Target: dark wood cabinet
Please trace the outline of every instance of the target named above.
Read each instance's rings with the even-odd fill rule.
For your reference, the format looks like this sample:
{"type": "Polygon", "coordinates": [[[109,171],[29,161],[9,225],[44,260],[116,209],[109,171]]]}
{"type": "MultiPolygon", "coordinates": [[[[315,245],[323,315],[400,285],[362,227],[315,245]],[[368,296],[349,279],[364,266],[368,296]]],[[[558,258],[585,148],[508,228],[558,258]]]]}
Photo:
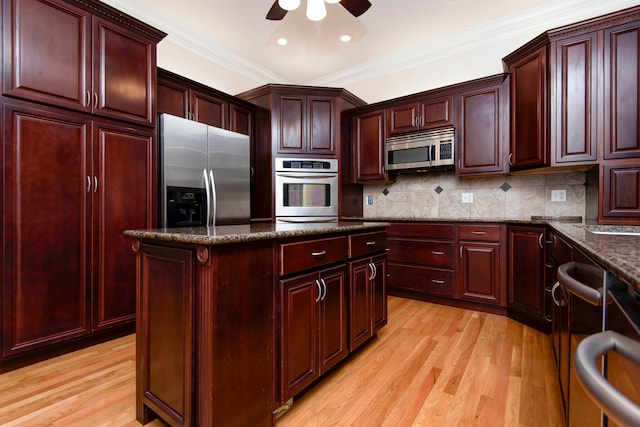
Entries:
{"type": "Polygon", "coordinates": [[[3,357],[26,352],[105,328],[133,322],[135,318],[135,261],[130,256],[130,243],[121,233],[128,228],[152,228],[155,209],[155,183],[152,162],[155,152],[151,131],[124,127],[115,122],[93,121],[85,117],[72,118],[62,110],[15,100],[3,103],[5,176],[2,184],[5,201],[3,216],[4,253],[5,267],[3,271],[3,357]]]}
{"type": "Polygon", "coordinates": [[[113,22],[108,16],[116,16],[114,10],[103,5],[95,6],[91,2],[48,0],[14,0],[3,2],[3,53],[6,65],[3,80],[3,94],[149,126],[154,126],[156,114],[154,96],[156,81],[156,43],[162,38],[163,34],[141,23],[135,24],[142,31],[134,30],[134,26],[113,22]]]}
{"type": "Polygon", "coordinates": [[[352,156],[352,173],[354,182],[362,183],[381,182],[387,182],[389,178],[387,171],[385,170],[384,149],[384,126],[385,110],[376,110],[355,115],[352,119],[352,138],[351,142],[352,156]]]}
{"type": "Polygon", "coordinates": [[[158,113],[166,113],[196,121],[212,126],[253,136],[253,124],[254,106],[239,99],[163,69],[158,69],[158,113]]]}
{"type": "Polygon", "coordinates": [[[511,82],[511,137],[509,161],[511,170],[545,166],[549,166],[548,133],[548,80],[547,76],[548,48],[544,45],[518,59],[513,63],[507,64],[511,82]]]}
{"type": "Polygon", "coordinates": [[[292,153],[300,153],[330,155],[335,155],[338,151],[337,141],[340,130],[338,103],[334,96],[281,94],[276,96],[277,113],[273,122],[278,139],[277,152],[281,154],[292,153]]]}
{"type": "Polygon", "coordinates": [[[280,316],[281,350],[281,389],[280,402],[285,402],[301,391],[348,354],[347,327],[347,294],[345,264],[337,267],[305,274],[280,281],[280,302],[281,312],[280,316]]]}
{"type": "Polygon", "coordinates": [[[507,230],[508,242],[508,291],[507,308],[509,316],[541,331],[549,333],[551,318],[547,316],[546,299],[545,262],[546,257],[545,248],[545,226],[523,226],[509,225],[507,230]]]}
{"type": "Polygon", "coordinates": [[[377,256],[360,259],[349,263],[350,279],[350,324],[350,351],[354,350],[363,344],[371,337],[376,334],[381,327],[387,323],[386,311],[386,255],[382,254],[377,256]]]}
{"type": "Polygon", "coordinates": [[[458,226],[458,244],[459,256],[456,268],[456,277],[455,294],[457,298],[502,306],[506,306],[505,262],[506,262],[505,234],[504,225],[466,224],[458,226]]]}
{"type": "Polygon", "coordinates": [[[600,187],[599,191],[600,207],[599,222],[603,224],[609,223],[613,224],[620,223],[636,224],[640,216],[640,158],[636,159],[606,160],[600,166],[600,187]]]}
{"type": "Polygon", "coordinates": [[[458,94],[455,98],[457,116],[456,123],[456,156],[457,160],[456,175],[496,174],[505,172],[505,149],[508,145],[508,131],[509,127],[508,118],[509,107],[508,102],[508,80],[505,81],[505,74],[498,77],[487,79],[483,85],[478,82],[481,87],[458,94]]]}
{"type": "Polygon", "coordinates": [[[640,22],[637,21],[615,26],[604,30],[604,159],[636,158],[640,157],[640,107],[637,94],[640,89],[640,76],[638,72],[640,65],[639,55],[640,47],[640,22]]]}
{"type": "Polygon", "coordinates": [[[551,107],[550,126],[552,151],[552,165],[575,164],[594,164],[598,159],[597,145],[598,137],[598,115],[600,99],[598,93],[600,61],[599,56],[599,32],[591,32],[559,40],[551,45],[551,90],[554,95],[551,107]]]}
{"type": "Polygon", "coordinates": [[[387,131],[386,136],[393,136],[445,126],[450,126],[453,120],[452,107],[452,96],[445,96],[432,99],[426,99],[419,101],[401,105],[394,105],[389,107],[386,112],[387,124],[387,131]]]}

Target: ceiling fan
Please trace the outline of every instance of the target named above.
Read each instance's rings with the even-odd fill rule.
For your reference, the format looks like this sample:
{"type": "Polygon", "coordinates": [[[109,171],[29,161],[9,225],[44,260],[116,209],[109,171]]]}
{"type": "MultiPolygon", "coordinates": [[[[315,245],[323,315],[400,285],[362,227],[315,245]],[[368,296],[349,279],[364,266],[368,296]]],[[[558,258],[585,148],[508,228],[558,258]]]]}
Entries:
{"type": "MultiPolygon", "coordinates": [[[[370,8],[371,4],[368,0],[307,0],[308,4],[307,16],[312,20],[320,20],[324,18],[324,14],[320,15],[319,19],[315,19],[309,16],[309,8],[317,6],[324,10],[324,1],[328,3],[335,3],[339,2],[343,7],[355,17],[359,17],[370,8]]],[[[266,16],[266,19],[271,20],[282,20],[289,10],[295,9],[299,6],[300,2],[299,0],[290,0],[286,1],[280,0],[275,0],[273,5],[270,9],[266,16]]]]}

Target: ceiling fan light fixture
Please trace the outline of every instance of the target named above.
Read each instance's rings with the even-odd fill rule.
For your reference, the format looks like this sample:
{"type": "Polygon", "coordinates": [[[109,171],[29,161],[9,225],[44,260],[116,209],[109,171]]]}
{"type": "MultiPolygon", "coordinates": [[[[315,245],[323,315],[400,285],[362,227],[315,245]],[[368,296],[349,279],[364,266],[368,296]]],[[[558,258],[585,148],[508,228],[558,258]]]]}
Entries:
{"type": "Polygon", "coordinates": [[[281,8],[285,10],[290,11],[297,9],[300,5],[301,1],[299,0],[278,0],[278,3],[281,8]]]}
{"type": "Polygon", "coordinates": [[[307,0],[307,8],[306,15],[309,20],[314,21],[319,21],[325,18],[327,13],[324,0],[307,0]]]}

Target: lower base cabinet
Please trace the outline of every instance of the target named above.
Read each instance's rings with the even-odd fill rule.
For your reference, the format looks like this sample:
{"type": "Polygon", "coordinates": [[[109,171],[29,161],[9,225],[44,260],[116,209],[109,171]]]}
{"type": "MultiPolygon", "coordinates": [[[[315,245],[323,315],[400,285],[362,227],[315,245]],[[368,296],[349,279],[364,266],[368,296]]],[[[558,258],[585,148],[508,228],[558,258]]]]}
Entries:
{"type": "Polygon", "coordinates": [[[280,281],[280,302],[281,312],[280,317],[281,355],[281,403],[285,402],[301,391],[348,354],[347,339],[347,306],[346,267],[343,263],[337,267],[301,275],[280,281]]]}
{"type": "Polygon", "coordinates": [[[387,323],[386,292],[386,255],[382,254],[373,257],[369,257],[355,261],[349,263],[350,279],[350,350],[352,351],[364,343],[371,337],[377,333],[379,329],[387,323]]]}

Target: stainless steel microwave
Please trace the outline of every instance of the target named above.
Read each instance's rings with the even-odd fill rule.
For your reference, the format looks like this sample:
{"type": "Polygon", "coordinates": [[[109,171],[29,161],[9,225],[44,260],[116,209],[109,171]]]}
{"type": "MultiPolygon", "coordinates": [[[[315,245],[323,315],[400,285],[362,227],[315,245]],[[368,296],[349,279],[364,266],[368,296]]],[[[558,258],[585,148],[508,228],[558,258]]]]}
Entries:
{"type": "Polygon", "coordinates": [[[455,135],[454,128],[450,127],[422,133],[388,138],[385,142],[385,166],[388,171],[420,171],[434,168],[441,169],[453,169],[455,164],[454,157],[455,135]]]}

